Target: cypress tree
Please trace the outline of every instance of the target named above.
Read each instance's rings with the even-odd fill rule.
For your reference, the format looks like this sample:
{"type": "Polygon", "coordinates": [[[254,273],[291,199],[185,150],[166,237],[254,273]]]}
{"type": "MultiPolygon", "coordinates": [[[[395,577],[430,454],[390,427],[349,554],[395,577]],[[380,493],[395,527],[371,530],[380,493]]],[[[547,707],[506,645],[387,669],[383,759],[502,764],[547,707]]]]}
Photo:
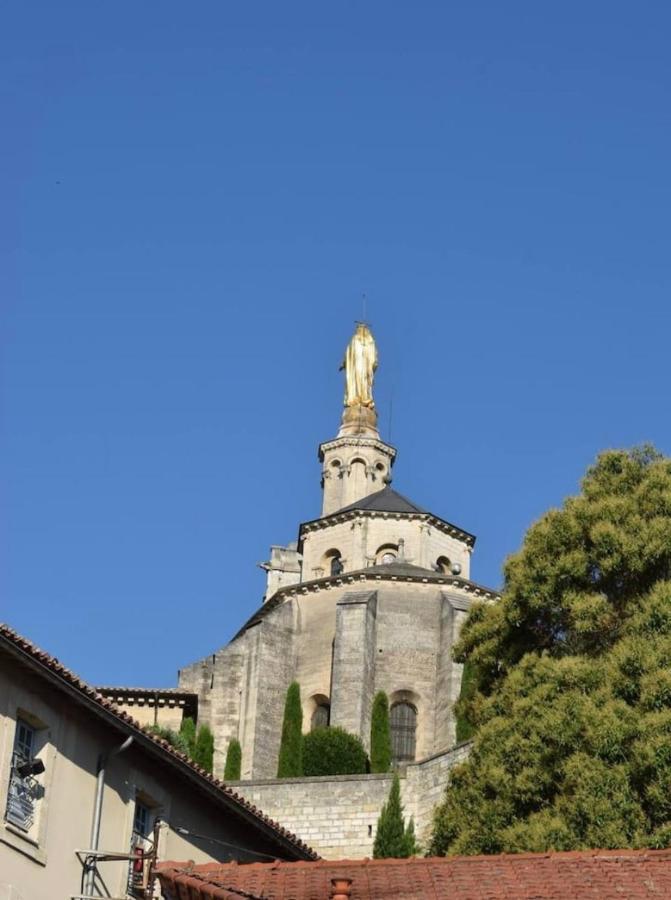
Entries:
{"type": "Polygon", "coordinates": [[[379,691],[375,696],[373,704],[371,722],[370,765],[372,773],[384,773],[389,771],[392,757],[391,738],[389,715],[389,705],[387,696],[385,692],[379,691]]]}
{"type": "Polygon", "coordinates": [[[241,763],[242,755],[240,742],[234,738],[229,743],[226,756],[224,776],[224,781],[232,781],[239,780],[241,775],[241,763]]]}
{"type": "Polygon", "coordinates": [[[188,755],[193,757],[195,749],[196,737],[196,727],[193,718],[189,717],[185,717],[182,721],[179,730],[180,748],[188,755]]]}
{"type": "Polygon", "coordinates": [[[300,686],[295,680],[288,688],[286,697],[277,775],[278,778],[300,777],[303,773],[302,756],[302,710],[300,696],[300,686]]]}
{"type": "Polygon", "coordinates": [[[406,858],[414,854],[417,850],[414,834],[414,823],[411,818],[406,829],[403,814],[403,809],[400,797],[400,784],[398,775],[394,774],[388,801],[384,804],[378,819],[373,851],[374,858],[406,858]]]}
{"type": "Polygon", "coordinates": [[[211,773],[213,768],[214,740],[213,735],[208,725],[204,724],[199,727],[197,734],[193,756],[193,761],[207,771],[211,773]]]}

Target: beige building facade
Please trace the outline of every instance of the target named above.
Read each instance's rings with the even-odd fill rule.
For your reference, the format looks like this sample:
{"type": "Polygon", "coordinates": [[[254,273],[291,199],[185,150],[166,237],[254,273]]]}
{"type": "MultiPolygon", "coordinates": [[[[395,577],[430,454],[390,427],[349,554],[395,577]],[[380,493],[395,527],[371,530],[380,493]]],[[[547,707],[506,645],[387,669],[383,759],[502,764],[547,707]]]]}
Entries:
{"type": "Polygon", "coordinates": [[[150,881],[155,859],[190,859],[202,862],[249,861],[271,858],[306,859],[316,856],[307,846],[162,741],[145,732],[138,722],[117,710],[116,705],[49,656],[5,626],[0,626],[0,875],[0,900],[74,900],[81,897],[148,898],[157,896],[150,881]]]}
{"type": "Polygon", "coordinates": [[[395,760],[400,766],[445,751],[455,744],[456,728],[453,706],[460,692],[461,668],[452,658],[452,650],[473,599],[494,600],[495,592],[470,580],[470,566],[475,537],[464,529],[419,506],[390,487],[397,450],[380,438],[372,392],[372,377],[378,362],[371,332],[358,328],[346,355],[346,401],[338,434],[320,445],[322,514],[299,525],[296,542],[271,548],[264,602],[228,644],[179,672],[179,690],[197,696],[199,721],[209,723],[215,736],[215,772],[223,773],[227,746],[234,737],[242,743],[242,779],[268,779],[276,776],[285,694],[292,680],[300,682],[305,731],[318,724],[338,725],[359,736],[368,748],[372,702],[377,690],[389,695],[395,760]],[[354,377],[347,366],[361,365],[354,377]]]}

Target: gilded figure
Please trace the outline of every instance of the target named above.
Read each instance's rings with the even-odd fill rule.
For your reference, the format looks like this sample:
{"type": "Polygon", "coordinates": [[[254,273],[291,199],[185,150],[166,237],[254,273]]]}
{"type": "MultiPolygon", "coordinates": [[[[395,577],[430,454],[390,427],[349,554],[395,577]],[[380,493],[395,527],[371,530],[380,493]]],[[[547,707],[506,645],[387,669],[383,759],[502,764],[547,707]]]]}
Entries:
{"type": "Polygon", "coordinates": [[[374,409],[373,395],[372,391],[374,374],[378,364],[377,350],[373,336],[368,326],[364,323],[358,322],[355,332],[345,352],[345,358],[341,367],[345,372],[345,394],[344,403],[345,407],[361,406],[374,409]]]}

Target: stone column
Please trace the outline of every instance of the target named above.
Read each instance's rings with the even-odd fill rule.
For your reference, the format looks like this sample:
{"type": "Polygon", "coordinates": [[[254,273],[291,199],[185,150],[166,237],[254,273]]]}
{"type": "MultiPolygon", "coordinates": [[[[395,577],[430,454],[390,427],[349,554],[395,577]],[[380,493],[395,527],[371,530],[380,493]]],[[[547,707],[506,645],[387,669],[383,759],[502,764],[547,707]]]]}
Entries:
{"type": "Polygon", "coordinates": [[[470,599],[453,591],[442,591],[441,599],[440,643],[437,668],[436,697],[435,738],[433,752],[437,752],[453,746],[456,740],[456,722],[453,707],[459,697],[463,666],[452,659],[452,650],[456,642],[470,606],[470,599]]]}
{"type": "Polygon", "coordinates": [[[336,613],[336,629],[333,658],[331,710],[331,723],[361,737],[365,747],[369,749],[371,713],[374,689],[377,591],[347,593],[338,601],[336,613]]]}

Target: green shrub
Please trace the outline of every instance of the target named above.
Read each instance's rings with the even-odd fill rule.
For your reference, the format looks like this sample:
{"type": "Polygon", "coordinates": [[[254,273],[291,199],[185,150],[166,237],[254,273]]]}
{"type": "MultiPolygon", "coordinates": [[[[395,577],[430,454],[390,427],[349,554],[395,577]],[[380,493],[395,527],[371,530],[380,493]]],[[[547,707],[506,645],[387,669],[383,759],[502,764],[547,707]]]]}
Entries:
{"type": "Polygon", "coordinates": [[[400,786],[399,777],[395,773],[388,800],[384,805],[378,819],[373,851],[374,858],[407,858],[418,852],[415,836],[413,819],[411,818],[406,826],[404,819],[400,796],[400,786]]]}
{"type": "Polygon", "coordinates": [[[286,696],[277,774],[278,778],[300,777],[303,773],[302,753],[303,749],[302,726],[302,709],[300,697],[300,685],[294,681],[288,688],[286,696]]]}
{"type": "Polygon", "coordinates": [[[235,781],[240,779],[241,775],[241,768],[242,754],[240,742],[234,738],[229,743],[226,756],[224,776],[224,781],[235,781]]]}
{"type": "Polygon", "coordinates": [[[317,727],[303,738],[303,764],[304,774],[308,776],[320,776],[350,774],[364,774],[367,769],[367,759],[365,750],[360,739],[338,727],[317,727]]]}
{"type": "Polygon", "coordinates": [[[380,691],[375,696],[373,704],[371,722],[371,738],[370,767],[372,773],[384,773],[389,771],[391,764],[392,756],[391,737],[389,715],[389,705],[386,693],[380,691]]]}

